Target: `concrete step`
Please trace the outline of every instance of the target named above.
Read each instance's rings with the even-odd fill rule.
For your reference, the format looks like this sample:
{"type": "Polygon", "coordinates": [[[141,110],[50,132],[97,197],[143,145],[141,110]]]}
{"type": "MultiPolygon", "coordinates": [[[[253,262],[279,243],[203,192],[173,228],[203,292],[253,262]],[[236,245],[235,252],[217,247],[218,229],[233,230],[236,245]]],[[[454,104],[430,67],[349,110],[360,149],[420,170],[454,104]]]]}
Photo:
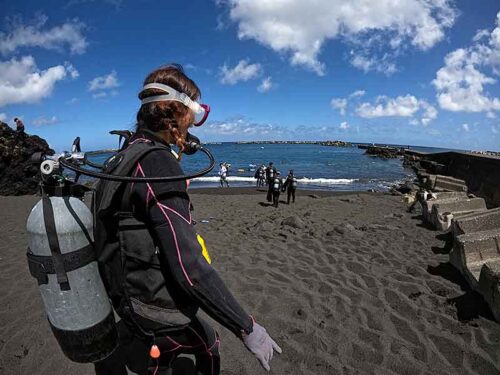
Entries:
{"type": "Polygon", "coordinates": [[[428,221],[438,230],[446,230],[450,228],[452,220],[454,216],[461,215],[477,211],[482,211],[486,210],[486,205],[483,198],[465,198],[467,199],[453,200],[433,203],[431,211],[428,221]]]}
{"type": "Polygon", "coordinates": [[[459,218],[454,218],[452,224],[452,231],[454,237],[465,233],[469,233],[487,230],[492,230],[500,228],[500,207],[480,212],[477,212],[465,215],[459,218]]]}
{"type": "Polygon", "coordinates": [[[483,266],[480,273],[479,282],[479,291],[482,295],[484,299],[488,304],[491,310],[496,321],[500,322],[500,260],[496,260],[494,261],[487,261],[483,266]]]}
{"type": "Polygon", "coordinates": [[[436,181],[434,186],[434,190],[437,191],[462,191],[467,192],[468,189],[466,185],[464,184],[455,183],[446,181],[436,181]]]}
{"type": "Polygon", "coordinates": [[[464,180],[457,179],[453,177],[442,175],[429,174],[429,176],[423,179],[424,187],[430,190],[443,191],[467,191],[467,187],[464,180]]]}
{"type": "Polygon", "coordinates": [[[459,235],[455,238],[453,250],[450,254],[450,263],[460,270],[468,280],[472,288],[477,289],[481,269],[485,262],[492,261],[500,261],[500,227],[499,229],[482,231],[459,235]]]}
{"type": "Polygon", "coordinates": [[[437,197],[435,199],[421,200],[423,211],[423,217],[426,222],[430,222],[430,219],[432,210],[432,206],[437,203],[442,203],[451,202],[459,200],[467,199],[467,194],[464,192],[437,192],[432,194],[437,197]]]}

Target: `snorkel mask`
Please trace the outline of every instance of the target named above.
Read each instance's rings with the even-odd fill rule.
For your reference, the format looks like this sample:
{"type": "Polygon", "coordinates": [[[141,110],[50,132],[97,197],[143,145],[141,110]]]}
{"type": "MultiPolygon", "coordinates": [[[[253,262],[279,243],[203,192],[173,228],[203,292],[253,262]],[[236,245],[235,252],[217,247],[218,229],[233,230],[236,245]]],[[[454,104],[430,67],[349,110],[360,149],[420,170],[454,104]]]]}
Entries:
{"type": "Polygon", "coordinates": [[[205,104],[201,104],[193,100],[187,95],[178,91],[167,85],[159,83],[149,83],[144,86],[142,91],[149,89],[156,89],[165,92],[165,94],[147,97],[141,100],[141,104],[146,104],[155,102],[168,101],[176,101],[180,102],[193,111],[195,116],[194,125],[197,126],[201,126],[206,120],[210,112],[210,107],[205,104]]]}

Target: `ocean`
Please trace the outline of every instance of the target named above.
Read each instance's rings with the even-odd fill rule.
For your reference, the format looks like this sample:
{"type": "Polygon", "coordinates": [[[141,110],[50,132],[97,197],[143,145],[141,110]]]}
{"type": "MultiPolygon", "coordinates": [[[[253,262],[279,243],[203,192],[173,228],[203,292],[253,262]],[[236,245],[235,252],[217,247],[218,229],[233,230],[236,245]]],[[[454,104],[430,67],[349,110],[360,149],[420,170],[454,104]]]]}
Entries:
{"type": "MultiPolygon", "coordinates": [[[[271,160],[284,178],[289,170],[293,170],[295,175],[298,179],[298,188],[343,191],[364,191],[372,189],[379,191],[386,191],[393,185],[414,174],[412,170],[403,168],[401,159],[384,159],[364,155],[365,150],[355,147],[336,147],[311,144],[253,144],[222,143],[205,145],[215,157],[216,165],[212,172],[205,176],[192,180],[190,188],[209,187],[220,187],[217,173],[221,162],[225,162],[230,164],[228,179],[230,186],[237,187],[246,187],[255,186],[254,172],[254,166],[267,165],[271,160]]],[[[202,169],[208,165],[208,159],[203,153],[199,152],[191,156],[184,155],[181,164],[185,172],[188,173],[202,169]]],[[[442,149],[419,147],[410,147],[414,149],[426,152],[447,151],[442,149]]],[[[92,161],[101,162],[108,156],[102,155],[92,161]]]]}

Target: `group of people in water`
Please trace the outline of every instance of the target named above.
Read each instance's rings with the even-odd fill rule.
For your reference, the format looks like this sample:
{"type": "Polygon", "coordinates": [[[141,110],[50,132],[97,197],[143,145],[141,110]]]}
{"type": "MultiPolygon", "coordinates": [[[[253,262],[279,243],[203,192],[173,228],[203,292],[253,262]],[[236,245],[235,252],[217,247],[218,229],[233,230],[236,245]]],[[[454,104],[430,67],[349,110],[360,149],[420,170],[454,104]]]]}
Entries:
{"type": "Polygon", "coordinates": [[[257,187],[262,187],[267,184],[268,189],[267,194],[267,201],[272,203],[274,207],[278,207],[280,194],[283,192],[287,191],[287,204],[290,204],[290,200],[292,199],[292,203],[295,203],[295,194],[298,183],[297,179],[294,175],[293,170],[290,170],[285,180],[282,179],[280,172],[274,167],[273,162],[270,162],[267,168],[262,164],[257,170],[254,177],[257,179],[257,187]]]}

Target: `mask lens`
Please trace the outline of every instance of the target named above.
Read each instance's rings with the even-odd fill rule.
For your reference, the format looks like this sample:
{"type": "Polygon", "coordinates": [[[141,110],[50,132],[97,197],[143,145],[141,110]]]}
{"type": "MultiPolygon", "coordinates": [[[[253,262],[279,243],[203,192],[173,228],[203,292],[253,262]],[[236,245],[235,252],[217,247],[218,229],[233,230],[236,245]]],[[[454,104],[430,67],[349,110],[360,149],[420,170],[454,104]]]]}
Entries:
{"type": "Polygon", "coordinates": [[[206,120],[210,112],[210,108],[208,105],[204,104],[200,104],[200,108],[201,110],[197,112],[195,112],[195,120],[194,125],[197,126],[201,126],[206,120]]]}

